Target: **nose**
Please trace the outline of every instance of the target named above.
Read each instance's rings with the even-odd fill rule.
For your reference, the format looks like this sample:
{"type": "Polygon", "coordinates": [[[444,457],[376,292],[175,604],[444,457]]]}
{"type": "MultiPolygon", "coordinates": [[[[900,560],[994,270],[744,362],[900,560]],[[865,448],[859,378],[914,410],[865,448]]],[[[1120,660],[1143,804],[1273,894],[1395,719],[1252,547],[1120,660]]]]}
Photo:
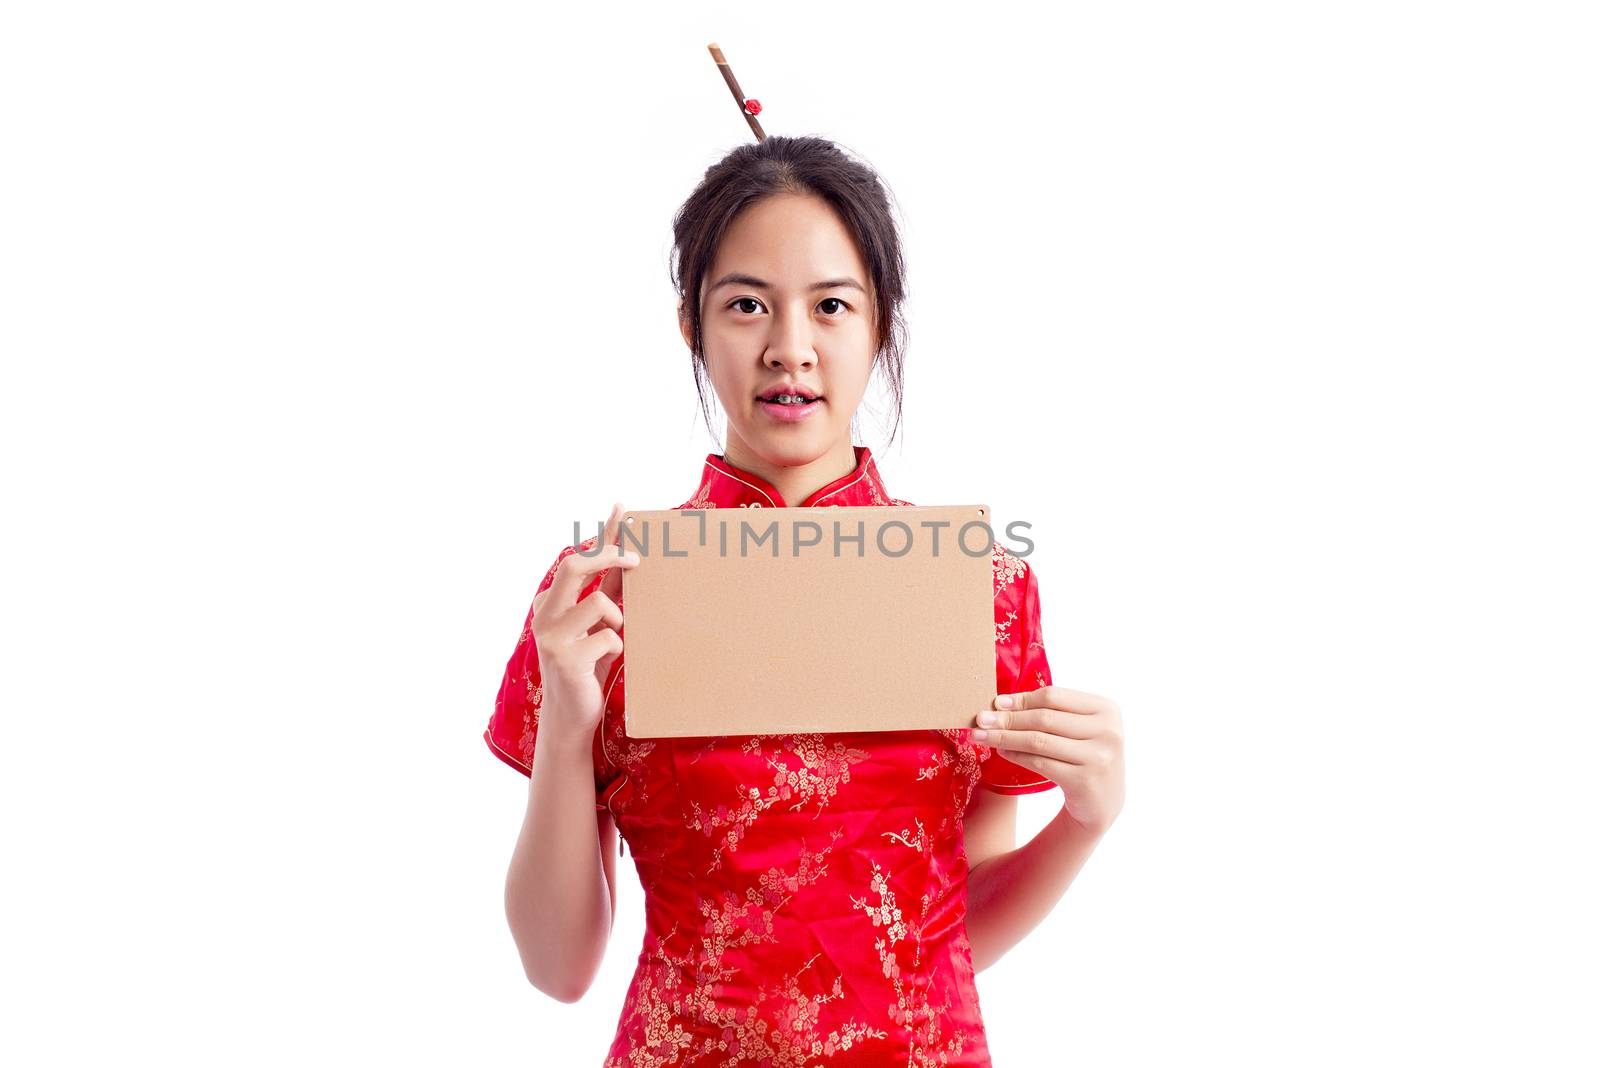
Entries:
{"type": "Polygon", "coordinates": [[[811,339],[811,328],[806,316],[779,312],[774,319],[765,360],[768,367],[793,372],[811,368],[816,361],[811,339]]]}

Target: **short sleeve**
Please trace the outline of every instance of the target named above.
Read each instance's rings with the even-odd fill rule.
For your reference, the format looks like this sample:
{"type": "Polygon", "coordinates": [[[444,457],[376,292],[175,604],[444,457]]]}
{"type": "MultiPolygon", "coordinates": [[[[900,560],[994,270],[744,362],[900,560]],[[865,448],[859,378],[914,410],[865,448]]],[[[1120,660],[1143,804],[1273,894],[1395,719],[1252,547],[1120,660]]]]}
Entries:
{"type": "MultiPolygon", "coordinates": [[[[534,608],[530,605],[520,634],[505,667],[490,719],[482,735],[490,750],[505,763],[531,777],[543,693],[537,648],[532,633],[534,608]]],[[[620,770],[611,766],[603,747],[604,716],[596,731],[592,750],[597,808],[607,807],[597,797],[620,776],[620,770]]],[[[534,597],[551,586],[561,561],[577,549],[570,545],[563,548],[535,591],[534,597]]],[[[597,576],[579,592],[578,601],[584,599],[601,585],[604,576],[597,576]]],[[[586,550],[597,541],[592,538],[581,544],[586,550]]]]}
{"type": "MultiPolygon", "coordinates": [[[[995,579],[996,674],[998,694],[1030,691],[1053,683],[1043,640],[1036,572],[1024,561],[996,543],[994,551],[995,579]]],[[[979,744],[981,784],[1001,794],[1026,794],[1057,788],[1057,783],[1004,757],[992,747],[979,744]]]]}

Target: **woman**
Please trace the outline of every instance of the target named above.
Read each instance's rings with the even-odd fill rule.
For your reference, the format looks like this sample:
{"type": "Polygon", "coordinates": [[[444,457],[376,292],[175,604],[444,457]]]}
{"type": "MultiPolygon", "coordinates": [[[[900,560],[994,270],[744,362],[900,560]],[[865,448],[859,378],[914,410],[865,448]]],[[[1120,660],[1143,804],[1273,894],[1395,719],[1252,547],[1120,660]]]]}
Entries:
{"type": "MultiPolygon", "coordinates": [[[[998,544],[993,548],[998,699],[993,729],[631,739],[623,731],[620,571],[638,562],[617,548],[618,504],[599,538],[563,548],[542,581],[507,669],[485,737],[496,754],[531,777],[528,808],[506,881],[506,913],[530,982],[564,1002],[582,997],[599,966],[614,919],[616,829],[630,846],[646,897],[647,933],[606,1066],[989,1064],[973,976],[1038,925],[1122,807],[1121,717],[1109,700],[1051,685],[1033,568],[998,544]],[[1015,794],[1063,789],[1062,812],[1024,848],[1015,848],[1015,794]]],[[[903,286],[900,244],[883,187],[873,172],[824,139],[773,137],[737,148],[711,169],[677,215],[674,281],[703,411],[708,380],[728,417],[724,452],[707,456],[694,492],[678,507],[905,506],[888,493],[867,446],[853,444],[853,419],[874,369],[889,377],[899,417],[903,286]]]]}

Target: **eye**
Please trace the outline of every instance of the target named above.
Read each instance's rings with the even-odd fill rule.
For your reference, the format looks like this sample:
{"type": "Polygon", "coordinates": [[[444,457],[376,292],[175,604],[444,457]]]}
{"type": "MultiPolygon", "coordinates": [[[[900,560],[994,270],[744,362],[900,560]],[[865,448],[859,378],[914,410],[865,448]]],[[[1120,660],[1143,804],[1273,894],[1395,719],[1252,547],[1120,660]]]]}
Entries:
{"type": "MultiPolygon", "coordinates": [[[[819,302],[818,307],[824,309],[824,314],[830,317],[838,317],[850,309],[850,305],[840,298],[828,297],[819,302]],[[838,307],[831,311],[829,305],[838,307]]],[[[753,314],[762,307],[761,302],[755,298],[746,296],[737,298],[729,303],[728,307],[739,310],[747,315],[753,314]],[[748,309],[746,305],[755,305],[748,309]]]]}

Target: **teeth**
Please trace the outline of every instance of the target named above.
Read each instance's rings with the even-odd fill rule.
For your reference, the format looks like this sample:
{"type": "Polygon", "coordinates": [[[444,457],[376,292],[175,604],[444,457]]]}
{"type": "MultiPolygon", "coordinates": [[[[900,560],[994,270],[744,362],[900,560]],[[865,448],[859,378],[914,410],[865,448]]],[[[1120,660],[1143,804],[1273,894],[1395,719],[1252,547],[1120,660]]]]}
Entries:
{"type": "Polygon", "coordinates": [[[785,404],[795,404],[806,403],[806,399],[798,395],[785,395],[776,395],[772,400],[778,403],[785,404]]]}

